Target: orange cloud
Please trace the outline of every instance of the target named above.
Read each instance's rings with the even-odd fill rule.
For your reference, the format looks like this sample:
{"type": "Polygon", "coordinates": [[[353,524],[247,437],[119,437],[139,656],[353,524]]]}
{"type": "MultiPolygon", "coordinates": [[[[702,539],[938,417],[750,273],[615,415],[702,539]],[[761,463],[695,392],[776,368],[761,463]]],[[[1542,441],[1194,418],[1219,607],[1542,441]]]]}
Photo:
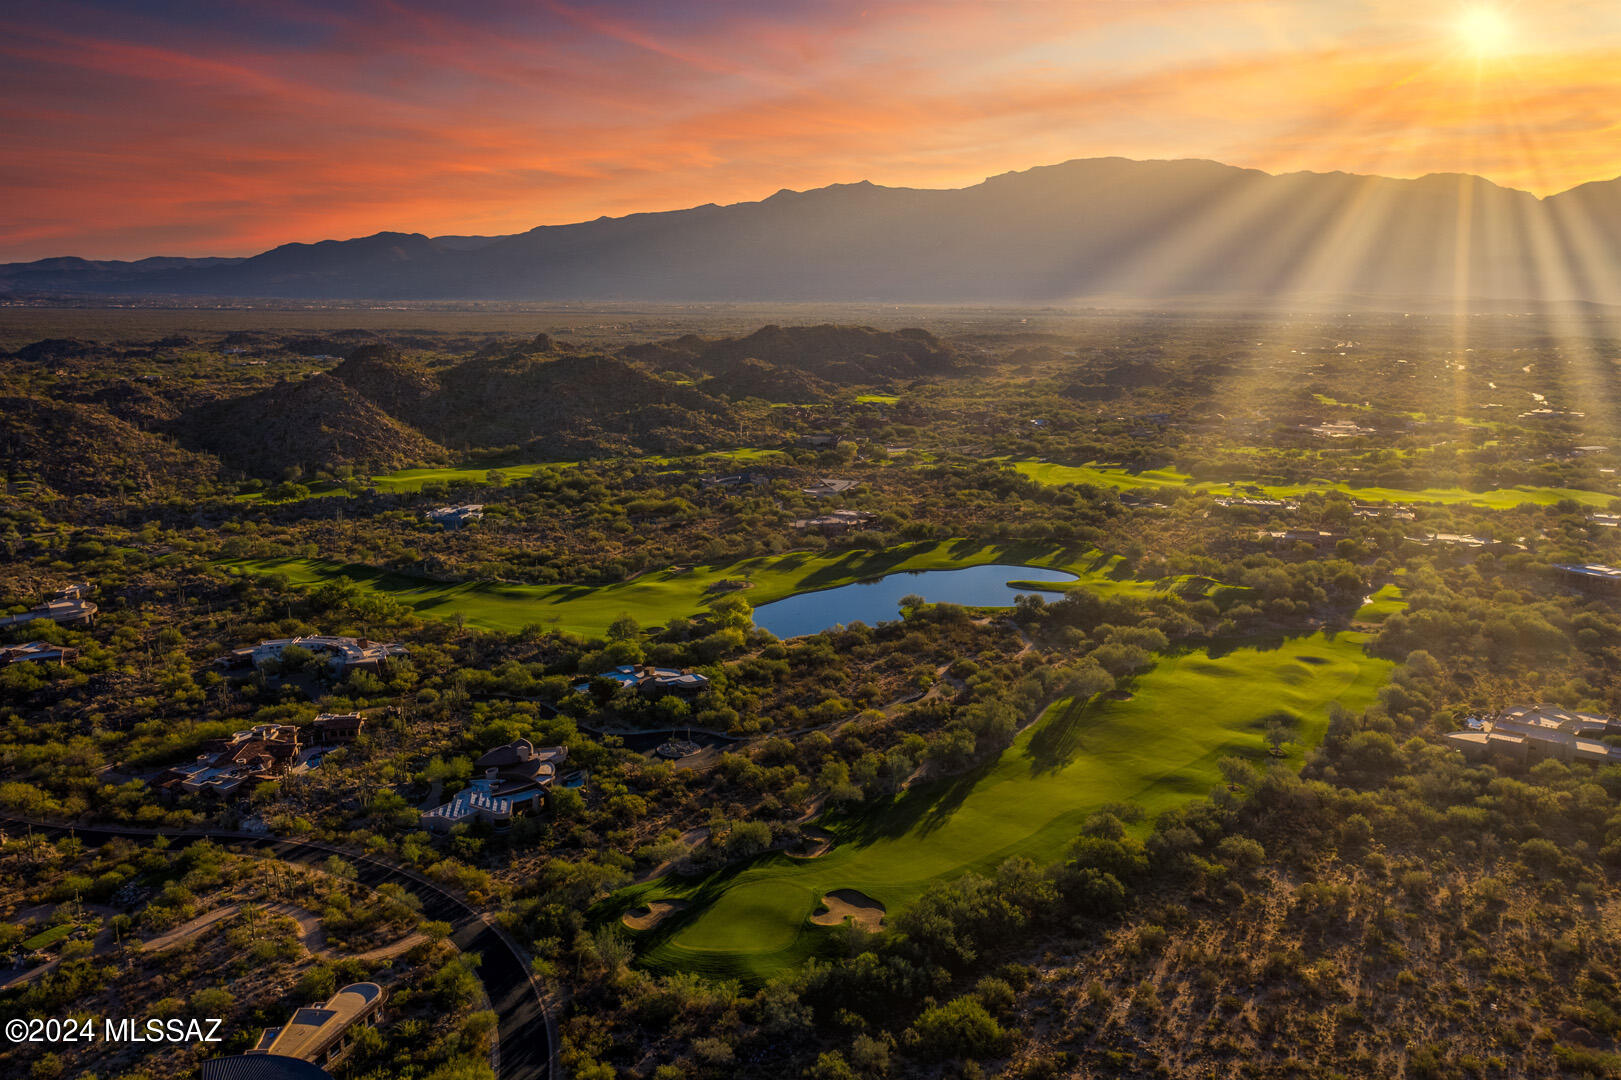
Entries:
{"type": "Polygon", "coordinates": [[[282,13],[281,4],[257,9],[266,26],[169,25],[152,16],[124,18],[113,31],[90,19],[52,21],[50,10],[1,23],[0,258],[248,253],[283,242],[401,229],[429,232],[506,232],[611,214],[759,198],[776,190],[863,179],[900,186],[959,186],[999,172],[1084,156],[1205,157],[1276,171],[1310,169],[1411,174],[1462,170],[1545,193],[1621,172],[1611,108],[1621,92],[1621,31],[1584,34],[1608,9],[1576,2],[1551,5],[1543,51],[1479,62],[1395,3],[1352,17],[1341,4],[1156,1],[1063,3],[1023,0],[818,5],[556,3],[456,14],[399,0],[282,13]]]}

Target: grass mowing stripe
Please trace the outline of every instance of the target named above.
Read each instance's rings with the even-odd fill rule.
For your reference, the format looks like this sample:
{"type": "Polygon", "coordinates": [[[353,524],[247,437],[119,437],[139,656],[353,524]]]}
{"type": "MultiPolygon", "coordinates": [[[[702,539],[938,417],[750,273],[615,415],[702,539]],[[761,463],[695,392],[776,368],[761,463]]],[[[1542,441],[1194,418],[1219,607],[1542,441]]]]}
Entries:
{"type": "Polygon", "coordinates": [[[654,969],[761,978],[797,965],[829,940],[827,932],[807,922],[822,894],[841,888],[857,889],[897,912],[933,882],[971,871],[988,871],[1013,854],[1048,862],[1060,858],[1087,815],[1108,802],[1134,801],[1153,814],[1201,797],[1222,782],[1217,762],[1228,754],[1260,755],[1267,721],[1287,715],[1296,727],[1286,766],[1296,768],[1325,732],[1330,701],[1357,711],[1370,703],[1392,665],[1365,655],[1363,635],[1344,633],[1289,640],[1273,647],[1244,646],[1213,657],[1201,651],[1167,658],[1136,680],[1131,698],[1057,703],[994,762],[975,773],[915,788],[856,817],[824,823],[839,843],[819,860],[796,860],[777,852],[694,883],[666,878],[616,894],[600,913],[612,914],[650,899],[683,898],[692,904],[679,917],[644,935],[643,961],[654,969]]]}

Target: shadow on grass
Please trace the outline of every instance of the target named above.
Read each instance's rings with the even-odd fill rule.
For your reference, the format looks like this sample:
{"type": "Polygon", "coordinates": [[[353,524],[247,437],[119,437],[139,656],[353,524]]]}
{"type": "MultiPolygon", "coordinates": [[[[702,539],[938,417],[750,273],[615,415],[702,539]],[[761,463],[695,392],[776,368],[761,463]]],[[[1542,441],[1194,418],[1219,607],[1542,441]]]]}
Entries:
{"type": "Polygon", "coordinates": [[[1083,733],[1094,710],[1094,703],[1099,699],[1095,697],[1086,699],[1071,698],[1053,710],[1045,719],[1040,720],[1029,741],[1030,773],[1032,777],[1058,771],[1070,763],[1083,748],[1083,733]]]}
{"type": "Polygon", "coordinates": [[[1294,638],[1282,631],[1270,631],[1266,632],[1213,639],[1206,650],[1211,659],[1220,659],[1240,649],[1253,649],[1259,651],[1275,651],[1281,648],[1294,638]]]}

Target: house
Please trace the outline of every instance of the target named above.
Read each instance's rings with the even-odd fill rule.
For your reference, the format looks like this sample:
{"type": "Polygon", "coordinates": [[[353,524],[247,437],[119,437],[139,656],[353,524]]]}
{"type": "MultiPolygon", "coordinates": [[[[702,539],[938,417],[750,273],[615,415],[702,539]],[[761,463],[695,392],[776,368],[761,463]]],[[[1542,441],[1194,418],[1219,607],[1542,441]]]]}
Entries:
{"type": "Polygon", "coordinates": [[[61,664],[76,658],[80,654],[78,649],[40,641],[36,641],[12,646],[0,646],[0,667],[19,662],[43,662],[61,664]]]}
{"type": "Polygon", "coordinates": [[[520,739],[509,744],[492,749],[479,758],[475,767],[483,773],[444,804],[422,813],[421,820],[423,827],[447,831],[454,826],[482,820],[494,824],[508,823],[516,815],[538,808],[555,780],[557,768],[567,757],[567,748],[562,746],[536,748],[528,740],[520,739]]]}
{"type": "Polygon", "coordinates": [[[314,1063],[277,1055],[244,1053],[206,1059],[200,1064],[199,1080],[332,1080],[332,1074],[314,1063]]]}
{"type": "MultiPolygon", "coordinates": [[[[362,982],[344,986],[323,1004],[300,1007],[284,1025],[265,1029],[258,1041],[246,1054],[297,1059],[323,1067],[336,1063],[352,1045],[354,1032],[358,1026],[374,1026],[382,1019],[382,1004],[386,994],[378,983],[362,982]]],[[[232,1072],[221,1076],[235,1076],[232,1072]]]]}
{"type": "Polygon", "coordinates": [[[300,732],[296,726],[284,724],[262,724],[232,734],[228,739],[212,741],[193,762],[172,766],[154,780],[154,786],[171,797],[183,794],[207,794],[224,798],[234,794],[245,784],[275,779],[284,776],[302,748],[300,732]]]}
{"type": "Polygon", "coordinates": [[[1267,510],[1293,510],[1298,509],[1298,504],[1279,499],[1260,497],[1217,497],[1214,501],[1219,506],[1230,508],[1237,508],[1267,510]]]}
{"type": "Polygon", "coordinates": [[[699,479],[701,487],[706,490],[716,488],[729,488],[747,486],[759,487],[768,485],[770,481],[769,476],[762,472],[752,470],[741,473],[716,477],[707,477],[699,479]]]}
{"type": "Polygon", "coordinates": [[[312,726],[315,733],[315,744],[320,745],[335,745],[353,743],[360,736],[365,724],[365,718],[357,712],[346,714],[320,714],[314,720],[312,726]]]}
{"type": "Polygon", "coordinates": [[[798,441],[798,445],[805,448],[814,449],[831,449],[837,446],[839,438],[836,434],[826,433],[813,433],[802,436],[798,441]]]}
{"type": "Polygon", "coordinates": [[[1415,511],[1411,507],[1401,504],[1388,503],[1382,504],[1378,503],[1370,504],[1358,503],[1353,505],[1352,514],[1357,517],[1366,518],[1388,518],[1398,520],[1414,520],[1416,516],[1415,511]]]}
{"type": "Polygon", "coordinates": [[[1601,564],[1555,564],[1554,569],[1579,589],[1591,592],[1610,594],[1621,592],[1621,569],[1601,564]]]}
{"type": "Polygon", "coordinates": [[[26,612],[0,617],[0,630],[39,621],[49,621],[66,626],[92,626],[98,609],[97,605],[87,599],[91,587],[87,584],[72,584],[63,589],[52,599],[26,612]]]}
{"type": "MultiPolygon", "coordinates": [[[[696,693],[707,687],[710,680],[705,676],[688,670],[642,665],[621,665],[609,671],[601,673],[596,677],[612,680],[625,687],[633,688],[644,694],[654,695],[671,692],[686,693],[696,693]]],[[[587,681],[575,684],[573,688],[576,692],[586,692],[591,684],[587,681]]]]}
{"type": "Polygon", "coordinates": [[[1337,421],[1326,421],[1315,426],[1303,425],[1314,434],[1323,438],[1352,438],[1376,434],[1376,429],[1364,427],[1349,420],[1339,420],[1337,421]]]}
{"type": "Polygon", "coordinates": [[[1566,709],[1555,704],[1519,705],[1504,710],[1489,720],[1469,725],[1471,730],[1449,732],[1444,737],[1450,745],[1476,760],[1498,756],[1522,762],[1550,757],[1562,761],[1621,762],[1621,749],[1611,747],[1596,737],[1617,730],[1611,718],[1566,709]]]}
{"type": "Polygon", "coordinates": [[[441,525],[447,528],[458,528],[470,522],[483,520],[484,504],[466,504],[458,506],[446,506],[427,511],[425,515],[427,521],[441,525]]]}
{"type": "Polygon", "coordinates": [[[381,670],[392,658],[409,655],[409,651],[401,644],[375,642],[362,638],[314,635],[310,636],[267,640],[254,645],[239,648],[215,660],[215,665],[223,669],[261,668],[280,660],[285,649],[296,646],[319,656],[325,656],[328,669],[335,674],[342,675],[353,669],[381,670]]]}
{"type": "Polygon", "coordinates": [[[1287,529],[1285,530],[1262,530],[1257,537],[1261,539],[1270,539],[1277,549],[1286,549],[1300,543],[1305,543],[1320,551],[1330,550],[1342,539],[1346,539],[1346,533],[1308,529],[1287,529]]]}
{"type": "Polygon", "coordinates": [[[849,510],[840,510],[830,514],[809,518],[796,519],[789,522],[789,527],[798,530],[818,530],[825,535],[839,535],[852,529],[865,526],[876,520],[876,515],[868,512],[849,510]]]}
{"type": "Polygon", "coordinates": [[[812,486],[802,489],[802,493],[808,496],[823,498],[841,495],[856,487],[859,482],[855,480],[831,478],[821,478],[812,486]]]}
{"type": "Polygon", "coordinates": [[[1498,551],[1518,546],[1506,541],[1502,541],[1489,537],[1474,535],[1435,532],[1423,537],[1408,537],[1409,542],[1425,546],[1446,546],[1489,551],[1498,551]]]}

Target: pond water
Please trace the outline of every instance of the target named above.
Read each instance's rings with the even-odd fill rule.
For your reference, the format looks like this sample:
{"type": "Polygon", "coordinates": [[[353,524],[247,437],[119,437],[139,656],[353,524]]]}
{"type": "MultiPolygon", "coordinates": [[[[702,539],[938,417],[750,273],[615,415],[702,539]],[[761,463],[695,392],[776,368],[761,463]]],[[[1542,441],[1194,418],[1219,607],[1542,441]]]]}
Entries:
{"type": "Polygon", "coordinates": [[[1062,591],[1009,587],[1009,581],[1068,583],[1077,579],[1070,573],[1049,569],[1005,564],[990,564],[961,569],[893,573],[875,581],[861,582],[792,596],[754,609],[754,624],[782,638],[814,634],[838,625],[860,621],[869,625],[899,619],[899,599],[915,593],[931,603],[945,602],[977,607],[1011,607],[1019,593],[1038,593],[1048,600],[1062,597],[1062,591]]]}

